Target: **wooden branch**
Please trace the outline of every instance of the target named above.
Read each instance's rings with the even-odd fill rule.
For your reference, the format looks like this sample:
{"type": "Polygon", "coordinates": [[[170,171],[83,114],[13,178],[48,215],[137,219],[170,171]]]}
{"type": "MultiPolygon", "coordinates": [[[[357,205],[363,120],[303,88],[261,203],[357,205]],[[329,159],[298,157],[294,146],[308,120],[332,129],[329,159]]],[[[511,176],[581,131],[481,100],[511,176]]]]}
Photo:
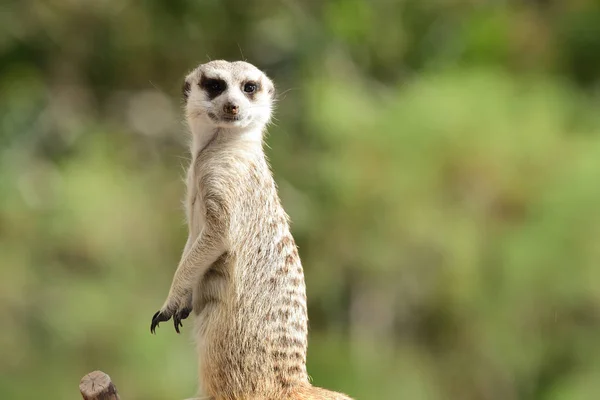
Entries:
{"type": "Polygon", "coordinates": [[[80,392],[84,400],[119,400],[119,396],[115,387],[107,374],[100,371],[93,371],[82,378],[79,386],[80,392]]]}

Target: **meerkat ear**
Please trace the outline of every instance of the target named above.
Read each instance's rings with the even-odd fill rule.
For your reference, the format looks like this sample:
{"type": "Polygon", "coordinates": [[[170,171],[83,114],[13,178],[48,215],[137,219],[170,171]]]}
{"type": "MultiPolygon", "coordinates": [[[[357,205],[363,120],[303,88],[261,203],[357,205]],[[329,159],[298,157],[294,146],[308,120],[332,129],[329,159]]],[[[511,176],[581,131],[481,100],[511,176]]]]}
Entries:
{"type": "Polygon", "coordinates": [[[185,103],[187,103],[188,98],[190,93],[191,87],[191,86],[190,82],[186,79],[183,84],[182,87],[182,96],[185,103]]]}
{"type": "Polygon", "coordinates": [[[273,97],[274,97],[275,93],[275,87],[273,83],[270,79],[267,79],[266,81],[266,85],[267,93],[273,97]]]}

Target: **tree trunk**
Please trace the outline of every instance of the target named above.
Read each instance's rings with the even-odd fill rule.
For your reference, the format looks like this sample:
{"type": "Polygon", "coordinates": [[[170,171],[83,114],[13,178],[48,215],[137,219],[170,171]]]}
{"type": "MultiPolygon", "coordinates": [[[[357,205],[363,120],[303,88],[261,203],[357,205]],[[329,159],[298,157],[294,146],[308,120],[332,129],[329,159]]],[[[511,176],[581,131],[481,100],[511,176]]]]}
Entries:
{"type": "Polygon", "coordinates": [[[119,400],[119,396],[115,387],[108,375],[100,371],[95,371],[88,374],[82,378],[79,387],[82,396],[84,400],[119,400]]]}

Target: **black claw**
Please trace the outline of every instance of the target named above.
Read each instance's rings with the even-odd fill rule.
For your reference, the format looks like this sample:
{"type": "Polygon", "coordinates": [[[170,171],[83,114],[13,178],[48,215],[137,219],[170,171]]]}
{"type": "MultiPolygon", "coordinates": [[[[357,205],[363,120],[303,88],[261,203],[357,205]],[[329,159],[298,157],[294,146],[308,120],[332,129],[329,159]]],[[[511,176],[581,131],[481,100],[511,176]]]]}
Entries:
{"type": "Polygon", "coordinates": [[[186,308],[175,313],[174,318],[173,316],[174,326],[176,331],[179,335],[180,331],[178,328],[183,327],[182,320],[187,318],[189,315],[192,309],[186,308]]]}
{"type": "Polygon", "coordinates": [[[174,327],[177,333],[179,334],[180,332],[179,327],[183,325],[182,324],[178,317],[176,315],[174,318],[174,327]]]}
{"type": "Polygon", "coordinates": [[[160,312],[162,311],[157,311],[152,318],[151,327],[151,333],[155,334],[155,328],[158,327],[160,322],[166,321],[170,319],[170,315],[167,315],[160,312]]]}
{"type": "Polygon", "coordinates": [[[186,308],[181,311],[181,318],[182,320],[187,318],[189,315],[191,311],[191,308],[186,308]]]}

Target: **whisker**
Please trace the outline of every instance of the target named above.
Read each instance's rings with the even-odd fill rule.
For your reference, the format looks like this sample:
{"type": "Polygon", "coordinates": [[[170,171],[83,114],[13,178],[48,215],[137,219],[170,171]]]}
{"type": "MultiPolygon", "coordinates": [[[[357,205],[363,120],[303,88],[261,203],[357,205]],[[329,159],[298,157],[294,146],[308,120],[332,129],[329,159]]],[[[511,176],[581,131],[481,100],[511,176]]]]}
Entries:
{"type": "Polygon", "coordinates": [[[277,95],[278,99],[281,96],[283,96],[289,92],[293,90],[297,90],[300,88],[290,88],[282,92],[277,95]]]}
{"type": "Polygon", "coordinates": [[[149,81],[150,85],[156,89],[156,90],[161,91],[163,90],[161,89],[150,80],[149,81]]]}
{"type": "Polygon", "coordinates": [[[243,54],[242,49],[239,43],[240,42],[236,42],[237,45],[241,55],[243,61],[247,61],[246,60],[243,54]]]}

